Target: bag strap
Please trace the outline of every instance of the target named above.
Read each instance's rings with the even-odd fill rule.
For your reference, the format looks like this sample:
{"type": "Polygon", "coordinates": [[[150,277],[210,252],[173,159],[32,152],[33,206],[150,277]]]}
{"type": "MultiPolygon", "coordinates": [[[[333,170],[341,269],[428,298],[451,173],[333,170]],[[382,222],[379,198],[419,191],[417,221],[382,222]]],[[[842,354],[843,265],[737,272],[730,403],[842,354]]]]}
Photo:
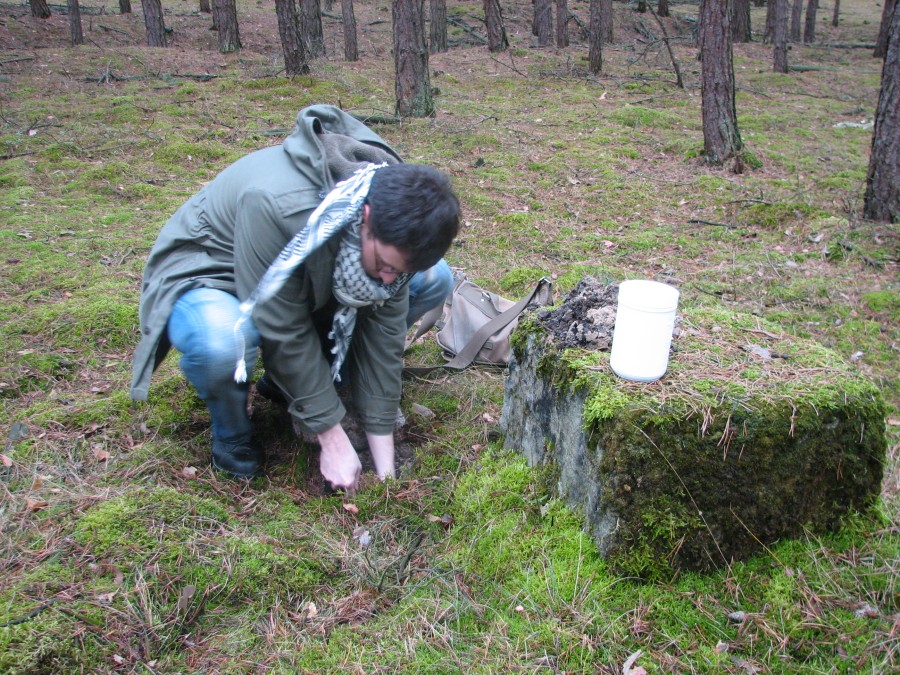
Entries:
{"type": "MultiPolygon", "coordinates": [[[[406,367],[402,370],[405,375],[419,376],[443,369],[461,371],[471,366],[481,349],[491,336],[505,327],[517,318],[532,301],[541,289],[550,282],[547,278],[541,278],[528,295],[511,307],[492,319],[481,327],[472,337],[468,343],[460,350],[456,356],[445,364],[436,366],[406,367]]],[[[420,328],[417,334],[424,333],[420,328]]]]}

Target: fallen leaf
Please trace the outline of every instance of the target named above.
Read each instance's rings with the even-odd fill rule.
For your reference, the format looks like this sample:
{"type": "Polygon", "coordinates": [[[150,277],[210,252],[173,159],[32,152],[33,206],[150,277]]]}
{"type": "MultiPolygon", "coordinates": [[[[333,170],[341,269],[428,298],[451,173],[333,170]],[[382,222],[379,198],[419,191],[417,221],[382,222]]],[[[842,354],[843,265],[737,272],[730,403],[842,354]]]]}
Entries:
{"type": "Polygon", "coordinates": [[[98,446],[94,446],[92,449],[92,453],[97,461],[108,461],[110,458],[110,453],[106,450],[98,446]]]}
{"type": "Polygon", "coordinates": [[[192,479],[196,478],[199,470],[195,467],[191,466],[182,467],[181,474],[183,477],[188,479],[192,479]]]}
{"type": "Polygon", "coordinates": [[[10,467],[14,464],[11,458],[4,454],[0,454],[0,461],[4,467],[10,467]]]}
{"type": "Polygon", "coordinates": [[[745,350],[755,355],[767,360],[772,358],[771,352],[766,348],[762,347],[753,344],[749,344],[744,346],[745,350]]]}
{"type": "Polygon", "coordinates": [[[640,666],[634,666],[634,663],[644,654],[640,649],[630,655],[623,664],[622,669],[622,675],[646,675],[646,670],[640,666]]]}
{"type": "Polygon", "coordinates": [[[189,607],[192,599],[196,591],[196,586],[189,584],[182,589],[177,605],[177,609],[181,612],[185,612],[189,607]]]}
{"type": "Polygon", "coordinates": [[[97,596],[97,600],[102,604],[107,604],[111,603],[114,597],[118,591],[112,591],[107,593],[102,593],[97,596]]]}
{"type": "Polygon", "coordinates": [[[746,618],[746,613],[742,611],[736,611],[728,614],[727,617],[729,620],[735,623],[743,623],[746,618]]]}
{"type": "Polygon", "coordinates": [[[878,610],[867,603],[864,603],[858,607],[855,612],[855,617],[877,618],[879,614],[878,610]]]}
{"type": "Polygon", "coordinates": [[[434,412],[425,406],[417,403],[413,403],[412,406],[413,411],[418,415],[426,419],[431,419],[436,416],[434,412]]]}
{"type": "Polygon", "coordinates": [[[454,521],[453,517],[448,514],[444,514],[443,516],[437,516],[433,514],[429,514],[427,517],[430,522],[440,522],[443,526],[448,527],[452,525],[454,521]]]}
{"type": "Polygon", "coordinates": [[[306,606],[304,610],[306,614],[307,618],[314,618],[317,616],[318,612],[317,608],[314,602],[310,601],[306,606]]]}
{"type": "Polygon", "coordinates": [[[490,424],[496,424],[497,420],[488,413],[483,413],[482,417],[484,421],[490,424]]]}
{"type": "Polygon", "coordinates": [[[35,499],[31,498],[26,498],[26,510],[34,512],[46,508],[49,504],[49,502],[35,499]]]}
{"type": "Polygon", "coordinates": [[[864,351],[857,351],[849,357],[850,362],[855,362],[860,360],[864,355],[864,351]]]}
{"type": "Polygon", "coordinates": [[[351,513],[355,514],[359,514],[359,509],[355,504],[351,503],[343,503],[342,505],[345,510],[351,513]]]}
{"type": "Polygon", "coordinates": [[[116,664],[120,665],[124,665],[126,663],[126,659],[122,656],[118,654],[114,654],[112,657],[116,664]]]}

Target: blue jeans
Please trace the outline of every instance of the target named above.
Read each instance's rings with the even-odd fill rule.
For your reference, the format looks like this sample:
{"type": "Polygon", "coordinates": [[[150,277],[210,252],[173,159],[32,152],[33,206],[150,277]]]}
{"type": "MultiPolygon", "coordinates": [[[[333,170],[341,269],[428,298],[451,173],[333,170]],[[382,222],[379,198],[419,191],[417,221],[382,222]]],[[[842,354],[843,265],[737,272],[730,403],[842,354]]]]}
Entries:
{"type": "MultiPolygon", "coordinates": [[[[234,333],[234,327],[240,315],[238,298],[226,292],[209,288],[198,288],[185,293],[177,301],[168,322],[168,336],[174,348],[181,353],[180,366],[185,376],[208,406],[211,418],[213,439],[241,445],[250,441],[252,429],[247,410],[249,385],[236,383],[234,377],[239,342],[234,333]]],[[[410,303],[407,318],[408,328],[430,309],[442,303],[453,287],[453,275],[447,263],[442,260],[429,270],[415,274],[409,284],[410,303]]],[[[248,382],[252,379],[260,337],[253,320],[242,323],[243,343],[248,382]]]]}

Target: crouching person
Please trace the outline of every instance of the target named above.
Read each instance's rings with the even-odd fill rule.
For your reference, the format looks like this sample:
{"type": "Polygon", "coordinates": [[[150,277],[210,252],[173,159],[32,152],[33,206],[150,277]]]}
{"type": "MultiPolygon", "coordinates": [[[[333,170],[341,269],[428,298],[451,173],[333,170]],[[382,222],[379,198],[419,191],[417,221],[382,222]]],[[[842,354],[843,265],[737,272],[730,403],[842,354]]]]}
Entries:
{"type": "Polygon", "coordinates": [[[333,489],[356,490],[362,465],[341,424],[346,412],[334,384],[346,380],[363,425],[379,478],[394,475],[394,426],[400,400],[404,342],[408,327],[430,309],[440,304],[453,288],[452,272],[442,259],[458,232],[461,207],[445,174],[429,166],[405,164],[386,142],[357,120],[334,107],[321,105],[300,110],[294,132],[279,146],[262,149],[237,160],[192,197],[167,221],[153,246],[144,273],[140,306],[142,338],[135,353],[131,396],[146,401],[152,373],[172,347],[181,354],[180,368],[208,406],[212,428],[212,465],[235,477],[252,477],[262,473],[266,454],[254,441],[247,406],[248,389],[259,350],[266,371],[256,386],[267,396],[282,398],[304,427],[316,434],[321,447],[320,471],[333,489]]]}

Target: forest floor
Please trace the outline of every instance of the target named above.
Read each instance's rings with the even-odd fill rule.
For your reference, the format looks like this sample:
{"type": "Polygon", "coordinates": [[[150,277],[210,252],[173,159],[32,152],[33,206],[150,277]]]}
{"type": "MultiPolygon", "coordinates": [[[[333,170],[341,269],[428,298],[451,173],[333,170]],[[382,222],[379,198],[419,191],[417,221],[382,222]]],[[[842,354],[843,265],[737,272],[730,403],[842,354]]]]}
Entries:
{"type": "MultiPolygon", "coordinates": [[[[843,0],[839,25],[831,26],[832,5],[820,6],[816,42],[791,46],[788,75],[773,73],[771,48],[760,41],[765,9],[753,7],[754,42],[734,46],[738,120],[749,166],[739,175],[703,162],[695,3],[675,3],[664,24],[686,84],[678,89],[657,21],[616,2],[616,32],[599,77],[587,73],[587,2],[571,2],[570,47],[535,48],[529,22],[531,2],[502,3],[511,49],[494,56],[485,49],[481,2],[448,2],[451,49],[429,58],[437,114],[374,127],[407,159],[448,170],[463,201],[465,227],[447,259],[485,287],[516,298],[541,276],[551,277],[561,298],[586,274],[609,280],[652,278],[679,286],[682,305],[748,313],[824,345],[878,384],[886,403],[887,458],[881,498],[873,512],[854,516],[838,532],[775,543],[755,557],[706,574],[679,572],[653,583],[619,576],[601,560],[575,514],[544,492],[545,478],[496,444],[504,374],[481,368],[404,387],[406,463],[398,479],[382,485],[369,475],[353,500],[322,493],[315,450],[296,438],[282,410],[254,397],[253,418],[270,456],[265,476],[248,483],[231,481],[210,471],[208,415],[170,357],[155,375],[148,405],[129,401],[130,359],[138,339],[137,306],[143,263],[161,225],[185,199],[230,162],[289,134],[297,110],[311,103],[331,103],[360,116],[394,114],[390,2],[357,3],[360,61],[345,63],[338,6],[325,12],[326,57],[315,61],[310,76],[285,79],[272,3],[238,0],[241,51],[222,55],[196,0],[163,0],[171,47],[146,48],[140,5],[123,17],[112,0],[81,5],[85,46],[70,47],[64,6],[53,4],[50,20],[33,19],[25,2],[0,3],[0,514],[0,673],[96,672],[598,672],[888,672],[900,668],[900,435],[898,245],[897,226],[868,222],[860,217],[882,63],[871,56],[882,8],[862,0],[843,0]]],[[[428,339],[411,350],[411,363],[437,363],[441,355],[428,339]]]]}

